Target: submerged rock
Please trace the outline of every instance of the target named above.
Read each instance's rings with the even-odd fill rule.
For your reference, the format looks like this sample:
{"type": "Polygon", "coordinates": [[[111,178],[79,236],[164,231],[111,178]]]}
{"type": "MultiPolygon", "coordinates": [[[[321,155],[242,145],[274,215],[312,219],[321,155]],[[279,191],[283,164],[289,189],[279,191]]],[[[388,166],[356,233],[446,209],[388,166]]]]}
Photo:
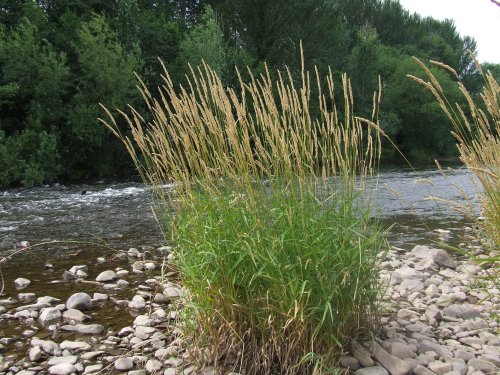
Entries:
{"type": "Polygon", "coordinates": [[[18,278],[14,280],[15,287],[18,289],[23,289],[30,285],[31,283],[32,282],[28,279],[24,278],[18,278]]]}

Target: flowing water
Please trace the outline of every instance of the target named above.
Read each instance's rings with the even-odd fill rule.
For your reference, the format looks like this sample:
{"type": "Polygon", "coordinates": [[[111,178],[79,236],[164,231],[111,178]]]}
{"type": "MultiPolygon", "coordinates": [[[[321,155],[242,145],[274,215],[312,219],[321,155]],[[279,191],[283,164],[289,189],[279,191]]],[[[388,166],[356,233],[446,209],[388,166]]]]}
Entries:
{"type": "MultiPolygon", "coordinates": [[[[157,246],[164,241],[153,216],[150,206],[151,198],[150,189],[140,182],[120,182],[100,181],[96,183],[66,186],[57,184],[28,189],[19,188],[0,191],[0,251],[13,248],[22,241],[28,241],[33,244],[57,240],[62,241],[78,241],[98,243],[121,249],[143,245],[157,246]]],[[[388,224],[397,224],[390,233],[397,246],[412,241],[420,232],[420,227],[429,229],[453,227],[462,222],[462,215],[447,205],[429,197],[434,197],[462,204],[471,204],[477,209],[477,187],[470,173],[465,168],[450,169],[445,177],[434,168],[419,170],[386,170],[382,172],[378,181],[378,190],[375,201],[378,215],[388,224]],[[407,229],[398,231],[398,227],[407,229]]],[[[55,247],[62,249],[71,245],[62,243],[55,247]]]]}
{"type": "MultiPolygon", "coordinates": [[[[64,302],[69,295],[77,291],[97,291],[95,285],[80,283],[65,283],[61,287],[61,273],[74,265],[89,264],[89,280],[93,280],[101,270],[119,267],[129,268],[128,260],[113,257],[117,250],[126,250],[131,247],[147,250],[165,243],[151,210],[151,190],[140,182],[120,181],[99,181],[94,183],[67,186],[56,184],[29,189],[19,188],[0,191],[0,260],[1,272],[0,289],[3,293],[0,299],[18,295],[13,285],[13,279],[21,276],[30,279],[32,283],[24,292],[34,292],[38,296],[49,295],[60,298],[64,302]],[[22,241],[28,241],[33,247],[20,251],[1,264],[2,258],[25,245],[22,241]],[[109,262],[97,264],[96,257],[109,257],[109,262]],[[46,263],[51,263],[54,268],[46,269],[46,263]]],[[[385,169],[378,180],[378,191],[374,197],[376,214],[381,217],[385,226],[389,228],[387,237],[392,245],[409,249],[420,243],[431,244],[442,236],[439,230],[450,230],[447,242],[453,244],[461,242],[463,227],[467,224],[462,215],[449,206],[429,197],[436,197],[465,205],[472,205],[478,216],[476,195],[478,188],[471,174],[464,168],[449,170],[446,178],[434,168],[415,170],[404,170],[400,169],[385,169]]],[[[131,317],[126,309],[110,304],[105,308],[91,312],[97,322],[108,324],[112,329],[118,329],[130,323],[131,317]]],[[[0,335],[20,335],[21,328],[12,327],[0,322],[0,335]]],[[[135,275],[130,284],[137,285],[144,279],[135,275]]],[[[119,297],[131,298],[131,290],[119,297]]]]}

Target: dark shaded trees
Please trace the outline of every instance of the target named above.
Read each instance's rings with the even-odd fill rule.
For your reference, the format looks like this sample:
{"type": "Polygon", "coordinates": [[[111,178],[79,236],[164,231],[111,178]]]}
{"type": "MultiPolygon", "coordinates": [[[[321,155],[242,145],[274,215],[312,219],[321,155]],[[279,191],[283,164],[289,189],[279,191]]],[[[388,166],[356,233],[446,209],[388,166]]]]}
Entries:
{"type": "MultiPolygon", "coordinates": [[[[446,130],[440,113],[429,98],[406,75],[417,71],[410,57],[441,61],[453,67],[468,89],[477,96],[482,80],[468,51],[476,53],[476,43],[472,38],[459,36],[452,21],[439,21],[409,13],[395,0],[90,0],[4,0],[0,6],[0,186],[22,183],[28,185],[59,178],[72,179],[120,174],[130,166],[126,154],[96,119],[101,115],[100,102],[110,108],[122,108],[129,104],[139,106],[134,73],[138,73],[151,88],[161,84],[161,67],[158,58],[163,60],[176,82],[182,83],[189,64],[197,67],[203,59],[219,72],[227,85],[235,85],[237,66],[245,79],[245,66],[249,66],[259,75],[266,63],[271,74],[287,65],[293,78],[300,74],[300,42],[303,42],[305,62],[309,66],[316,65],[321,74],[331,67],[338,76],[346,70],[350,75],[358,114],[371,115],[373,91],[377,89],[380,75],[383,88],[381,122],[383,128],[407,154],[418,159],[451,155],[455,152],[453,140],[446,130]]],[[[486,65],[494,74],[498,74],[498,65],[486,65]]],[[[453,92],[454,88],[449,77],[442,77],[453,92]]],[[[313,114],[316,103],[310,103],[313,114]]]]}

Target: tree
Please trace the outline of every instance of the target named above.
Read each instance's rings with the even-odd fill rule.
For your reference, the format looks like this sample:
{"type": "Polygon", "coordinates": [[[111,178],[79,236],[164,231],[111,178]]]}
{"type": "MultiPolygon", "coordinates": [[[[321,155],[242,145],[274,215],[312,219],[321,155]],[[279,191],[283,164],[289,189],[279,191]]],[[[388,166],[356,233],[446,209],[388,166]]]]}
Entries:
{"type": "Polygon", "coordinates": [[[66,112],[69,71],[64,54],[56,52],[49,42],[39,39],[37,28],[25,18],[12,32],[0,31],[0,151],[0,169],[4,169],[0,177],[0,185],[4,186],[9,184],[22,182],[26,185],[31,185],[55,178],[60,173],[59,162],[58,143],[66,112]]]}
{"type": "Polygon", "coordinates": [[[180,45],[180,49],[179,60],[180,64],[190,64],[194,66],[200,65],[203,59],[219,76],[225,76],[228,70],[226,59],[226,47],[223,34],[216,21],[214,12],[211,7],[207,6],[200,20],[190,31],[180,45]]]}
{"type": "MultiPolygon", "coordinates": [[[[432,94],[409,78],[408,75],[424,77],[421,69],[412,58],[408,57],[401,60],[388,86],[383,103],[382,112],[392,113],[392,120],[397,129],[391,129],[395,136],[395,141],[400,147],[404,154],[415,160],[425,160],[441,156],[455,155],[457,151],[454,140],[450,133],[447,119],[432,94]]],[[[451,102],[460,102],[461,98],[458,88],[448,73],[440,69],[430,68],[438,79],[451,102]]]]}
{"type": "Polygon", "coordinates": [[[127,104],[133,104],[137,97],[135,87],[136,83],[134,75],[134,71],[140,71],[142,63],[138,50],[125,51],[103,16],[95,15],[90,22],[84,23],[78,31],[78,39],[73,45],[78,60],[76,79],[76,93],[72,100],[68,115],[68,128],[63,137],[62,152],[67,165],[67,169],[75,177],[82,177],[90,175],[100,175],[108,173],[116,168],[126,159],[124,155],[117,157],[114,153],[114,139],[110,135],[107,129],[96,120],[102,113],[99,102],[111,109],[122,107],[127,104]]]}
{"type": "Polygon", "coordinates": [[[376,30],[367,24],[358,32],[358,42],[351,52],[348,58],[348,71],[350,75],[356,99],[357,106],[361,113],[365,115],[371,113],[373,92],[377,89],[378,83],[377,76],[379,64],[379,48],[376,30]]]}

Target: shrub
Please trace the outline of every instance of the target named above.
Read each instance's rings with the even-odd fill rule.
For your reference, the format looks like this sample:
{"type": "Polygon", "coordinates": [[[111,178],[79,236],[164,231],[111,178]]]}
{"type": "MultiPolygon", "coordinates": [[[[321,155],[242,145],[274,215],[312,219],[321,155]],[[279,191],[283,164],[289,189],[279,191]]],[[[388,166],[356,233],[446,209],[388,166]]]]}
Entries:
{"type": "Polygon", "coordinates": [[[378,276],[377,255],[384,247],[381,229],[370,217],[369,196],[364,193],[364,184],[376,167],[380,156],[379,126],[374,122],[356,117],[352,113],[352,95],[347,77],[342,76],[343,102],[341,119],[334,96],[334,82],[331,72],[325,77],[326,91],[322,91],[322,80],[316,70],[314,91],[319,92],[319,116],[310,115],[311,87],[310,74],[302,69],[301,83],[294,82],[289,71],[280,72],[277,82],[272,81],[268,72],[258,78],[252,75],[249,83],[240,82],[239,91],[224,87],[216,73],[206,65],[198,70],[193,69],[188,88],[176,90],[166,70],[160,99],[155,99],[143,84],[141,92],[154,118],[147,124],[136,110],[123,114],[130,126],[133,139],[122,136],[111,114],[108,126],[125,144],[143,177],[154,186],[163,205],[163,212],[159,213],[160,223],[175,244],[177,265],[188,293],[187,322],[195,322],[185,328],[204,359],[217,365],[227,365],[236,357],[234,366],[247,374],[289,374],[324,373],[334,367],[348,339],[368,332],[377,311],[378,276]],[[165,182],[176,181],[175,193],[165,188],[165,182]]]}

